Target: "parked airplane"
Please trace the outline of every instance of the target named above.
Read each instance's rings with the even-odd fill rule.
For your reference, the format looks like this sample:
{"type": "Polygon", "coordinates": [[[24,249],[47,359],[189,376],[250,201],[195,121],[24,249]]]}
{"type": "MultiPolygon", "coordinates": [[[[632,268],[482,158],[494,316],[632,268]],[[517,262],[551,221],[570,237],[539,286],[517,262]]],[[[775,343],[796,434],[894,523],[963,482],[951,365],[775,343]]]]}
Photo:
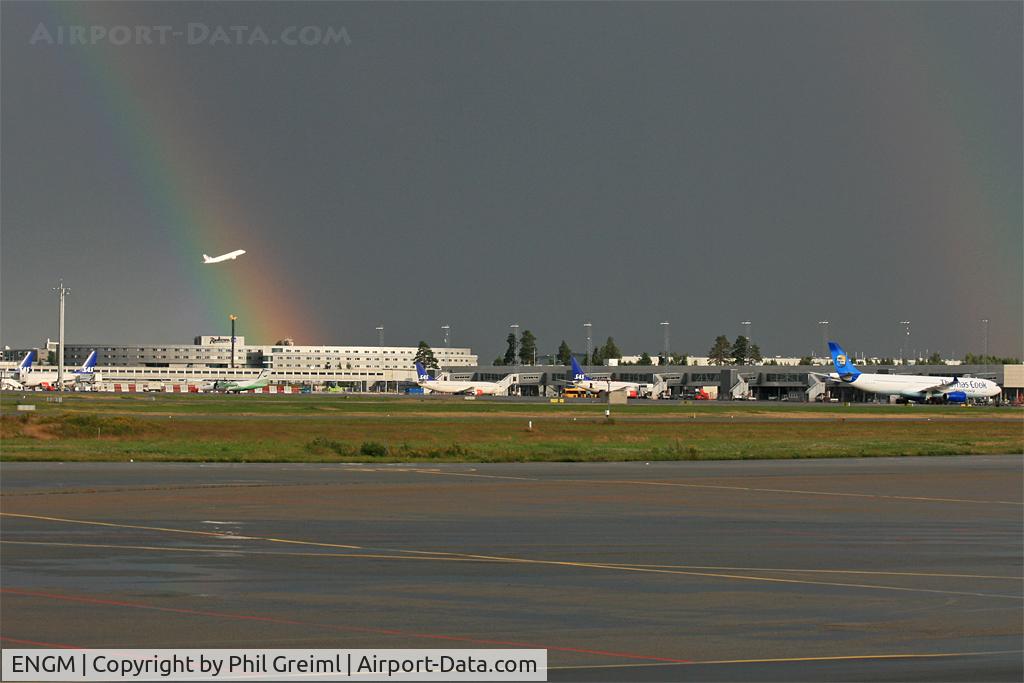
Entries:
{"type": "Polygon", "coordinates": [[[894,374],[874,374],[864,373],[856,368],[840,345],[830,341],[829,348],[833,363],[837,372],[818,376],[833,382],[847,384],[867,392],[893,396],[912,401],[927,402],[962,403],[969,399],[988,398],[998,395],[1002,389],[994,382],[988,379],[894,374]]]}
{"type": "MultiPolygon", "coordinates": [[[[38,371],[32,368],[32,352],[29,352],[18,368],[18,378],[25,388],[32,388],[39,387],[50,390],[54,389],[58,382],[58,373],[53,371],[38,371]]],[[[63,381],[65,385],[86,381],[93,381],[95,374],[95,367],[97,360],[97,352],[93,350],[79,369],[66,372],[63,381]]]]}
{"type": "Polygon", "coordinates": [[[614,381],[610,379],[595,379],[585,373],[575,357],[571,357],[572,377],[573,385],[599,395],[615,391],[626,391],[629,397],[640,397],[647,387],[635,382],[614,381]]]}
{"type": "Polygon", "coordinates": [[[20,380],[23,374],[31,372],[31,367],[33,360],[34,351],[28,351],[16,370],[15,373],[20,380]]]}
{"type": "Polygon", "coordinates": [[[213,257],[203,254],[204,264],[209,264],[221,262],[228,260],[235,260],[239,256],[245,254],[246,250],[236,250],[219,256],[213,257]]]}
{"type": "Polygon", "coordinates": [[[270,369],[263,369],[257,377],[249,380],[231,380],[223,382],[217,382],[215,386],[216,390],[232,393],[262,388],[269,385],[270,369]]]}
{"type": "Polygon", "coordinates": [[[441,380],[432,378],[422,364],[417,362],[415,364],[418,380],[417,385],[433,392],[454,394],[487,395],[501,395],[506,394],[509,387],[517,380],[517,376],[513,374],[507,375],[498,382],[441,380]]]}

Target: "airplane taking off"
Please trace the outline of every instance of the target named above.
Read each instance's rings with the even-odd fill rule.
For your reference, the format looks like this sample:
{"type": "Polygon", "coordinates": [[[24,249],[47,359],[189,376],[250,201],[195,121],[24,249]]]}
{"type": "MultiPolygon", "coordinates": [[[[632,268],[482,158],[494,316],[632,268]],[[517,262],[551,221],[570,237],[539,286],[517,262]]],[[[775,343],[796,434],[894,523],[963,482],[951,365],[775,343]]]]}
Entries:
{"type": "MultiPolygon", "coordinates": [[[[36,387],[53,388],[57,383],[59,373],[51,371],[41,372],[32,369],[32,352],[29,352],[18,367],[18,379],[26,389],[36,387]]],[[[79,369],[72,371],[66,372],[63,381],[66,386],[81,381],[92,381],[95,376],[95,367],[97,360],[97,352],[93,350],[79,369]]]]}
{"type": "Polygon", "coordinates": [[[213,257],[203,254],[203,263],[206,264],[219,263],[228,260],[235,260],[237,257],[246,253],[246,251],[240,249],[219,256],[213,257]]]}
{"type": "Polygon", "coordinates": [[[614,381],[610,379],[594,379],[585,373],[575,357],[571,357],[572,377],[573,385],[599,395],[616,391],[626,391],[630,397],[639,397],[644,387],[639,383],[619,381],[614,381]]]}
{"type": "Polygon", "coordinates": [[[833,363],[837,372],[818,376],[831,382],[847,384],[867,392],[900,397],[906,400],[924,402],[963,403],[969,399],[988,398],[998,395],[1001,390],[998,384],[990,380],[978,378],[941,377],[935,376],[864,373],[857,369],[839,344],[831,341],[828,344],[833,363]]]}
{"type": "Polygon", "coordinates": [[[498,382],[440,380],[431,378],[429,374],[422,364],[417,362],[415,365],[418,379],[417,384],[421,387],[437,393],[481,395],[501,395],[507,393],[508,388],[516,381],[517,376],[513,374],[508,375],[498,382]]]}
{"type": "Polygon", "coordinates": [[[233,393],[266,387],[269,383],[270,369],[263,369],[256,378],[249,380],[236,380],[223,382],[218,382],[214,385],[216,390],[233,393]]]}

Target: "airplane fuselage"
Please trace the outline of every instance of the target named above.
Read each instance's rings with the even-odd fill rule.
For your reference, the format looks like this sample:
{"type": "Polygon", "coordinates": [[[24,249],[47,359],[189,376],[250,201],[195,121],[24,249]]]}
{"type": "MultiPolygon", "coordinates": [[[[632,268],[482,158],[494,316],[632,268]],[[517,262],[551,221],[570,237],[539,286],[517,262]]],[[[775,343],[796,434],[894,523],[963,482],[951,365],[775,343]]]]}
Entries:
{"type": "MultiPolygon", "coordinates": [[[[963,378],[910,375],[898,375],[862,373],[849,380],[842,380],[845,383],[867,392],[888,395],[893,395],[913,400],[924,400],[946,396],[962,400],[994,397],[1000,393],[1001,389],[996,383],[990,380],[969,377],[963,378]],[[939,384],[950,386],[941,391],[933,390],[939,384]]],[[[834,377],[839,378],[838,373],[833,373],[834,377]]]]}
{"type": "Polygon", "coordinates": [[[501,392],[502,388],[499,384],[491,382],[480,382],[441,380],[430,380],[428,381],[419,381],[418,386],[433,392],[453,394],[458,394],[465,393],[473,395],[494,395],[501,392]]]}
{"type": "Polygon", "coordinates": [[[639,396],[641,389],[641,385],[637,383],[618,381],[594,379],[590,378],[586,379],[578,379],[574,382],[574,386],[595,393],[605,392],[624,391],[635,393],[639,396]]]}
{"type": "Polygon", "coordinates": [[[204,263],[209,264],[222,262],[228,260],[235,260],[239,256],[245,254],[245,250],[237,250],[215,257],[210,257],[204,254],[204,263]]]}
{"type": "MultiPolygon", "coordinates": [[[[29,373],[22,373],[17,380],[26,388],[31,388],[45,385],[56,386],[58,382],[58,373],[54,372],[43,372],[33,371],[29,373]]],[[[64,373],[63,382],[65,386],[70,385],[83,380],[84,375],[70,370],[64,373]]],[[[91,374],[88,379],[91,380],[91,374]]]]}
{"type": "Polygon", "coordinates": [[[264,370],[257,377],[250,380],[246,380],[228,381],[222,384],[219,382],[214,382],[214,389],[224,391],[228,393],[234,393],[256,389],[260,389],[269,385],[270,377],[269,371],[264,370]]]}

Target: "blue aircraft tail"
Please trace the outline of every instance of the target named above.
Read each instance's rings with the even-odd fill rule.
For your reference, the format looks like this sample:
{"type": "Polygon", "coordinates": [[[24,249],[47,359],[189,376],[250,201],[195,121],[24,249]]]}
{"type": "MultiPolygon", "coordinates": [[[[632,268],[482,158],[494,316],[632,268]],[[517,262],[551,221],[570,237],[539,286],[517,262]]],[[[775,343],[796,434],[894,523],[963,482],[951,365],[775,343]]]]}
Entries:
{"type": "Polygon", "coordinates": [[[74,374],[93,374],[97,359],[97,354],[95,350],[93,350],[88,357],[85,362],[79,370],[76,370],[74,374]]]}
{"type": "Polygon", "coordinates": [[[572,379],[574,381],[587,380],[591,379],[585,373],[574,356],[571,357],[572,379]]]}
{"type": "Polygon", "coordinates": [[[29,350],[26,355],[19,365],[19,370],[30,370],[32,365],[34,352],[29,350]]]}
{"type": "Polygon", "coordinates": [[[418,380],[422,382],[433,381],[428,372],[422,364],[418,362],[414,363],[416,369],[417,375],[418,380]]]}
{"type": "Polygon", "coordinates": [[[829,340],[828,345],[833,363],[839,375],[845,379],[852,379],[862,374],[853,364],[846,353],[840,345],[829,340]]]}

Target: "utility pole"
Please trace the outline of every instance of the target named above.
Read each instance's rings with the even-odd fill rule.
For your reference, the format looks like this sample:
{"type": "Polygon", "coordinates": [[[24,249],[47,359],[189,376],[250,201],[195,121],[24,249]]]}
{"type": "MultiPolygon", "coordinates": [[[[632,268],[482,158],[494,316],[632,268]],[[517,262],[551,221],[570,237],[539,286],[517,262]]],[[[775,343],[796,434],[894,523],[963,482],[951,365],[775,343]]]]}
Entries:
{"type": "Polygon", "coordinates": [[[900,351],[901,364],[906,365],[905,351],[910,352],[910,336],[911,332],[910,329],[911,321],[905,320],[899,323],[905,327],[905,346],[901,346],[900,351]]]}
{"type": "Polygon", "coordinates": [[[983,339],[984,339],[983,349],[984,347],[984,356],[988,357],[989,353],[989,319],[981,319],[983,325],[984,333],[983,339]]]}
{"type": "MultiPolygon", "coordinates": [[[[517,341],[514,341],[513,346],[513,357],[512,364],[513,366],[517,365],[516,360],[517,353],[519,346],[517,341]]],[[[518,332],[519,324],[510,324],[509,326],[512,331],[512,333],[514,340],[518,339],[518,332]]]]}
{"type": "Polygon", "coordinates": [[[826,320],[822,320],[817,322],[822,330],[822,338],[823,344],[822,349],[824,354],[823,357],[827,359],[829,356],[828,343],[828,328],[830,321],[826,320]]]}
{"type": "Polygon", "coordinates": [[[383,342],[384,326],[380,325],[375,328],[378,334],[378,351],[380,358],[380,366],[382,370],[381,376],[384,378],[384,391],[386,394],[387,388],[387,383],[386,376],[384,373],[384,361],[383,342]]]}
{"type": "Polygon", "coordinates": [[[443,331],[443,342],[446,348],[450,348],[450,332],[451,326],[447,324],[443,325],[439,328],[443,331]]]}
{"type": "Polygon", "coordinates": [[[747,353],[744,359],[744,365],[748,362],[750,351],[751,342],[750,329],[752,324],[749,320],[747,321],[741,321],[741,326],[743,326],[746,330],[744,335],[747,341],[747,353]]]}
{"type": "Polygon", "coordinates": [[[663,354],[665,366],[670,363],[670,323],[667,321],[663,321],[658,324],[663,328],[663,354]]]}
{"type": "Polygon", "coordinates": [[[230,335],[231,347],[231,355],[230,366],[233,370],[235,367],[235,354],[236,340],[235,331],[236,321],[238,316],[234,314],[230,314],[229,316],[231,331],[230,335]]]}
{"type": "Polygon", "coordinates": [[[57,287],[53,288],[53,291],[57,292],[59,297],[59,326],[58,349],[58,370],[57,389],[59,393],[63,393],[64,363],[64,341],[65,319],[65,297],[71,290],[65,287],[61,278],[57,287]]]}
{"type": "Polygon", "coordinates": [[[586,352],[585,365],[591,365],[592,363],[592,322],[585,322],[584,325],[586,337],[586,352]]]}

